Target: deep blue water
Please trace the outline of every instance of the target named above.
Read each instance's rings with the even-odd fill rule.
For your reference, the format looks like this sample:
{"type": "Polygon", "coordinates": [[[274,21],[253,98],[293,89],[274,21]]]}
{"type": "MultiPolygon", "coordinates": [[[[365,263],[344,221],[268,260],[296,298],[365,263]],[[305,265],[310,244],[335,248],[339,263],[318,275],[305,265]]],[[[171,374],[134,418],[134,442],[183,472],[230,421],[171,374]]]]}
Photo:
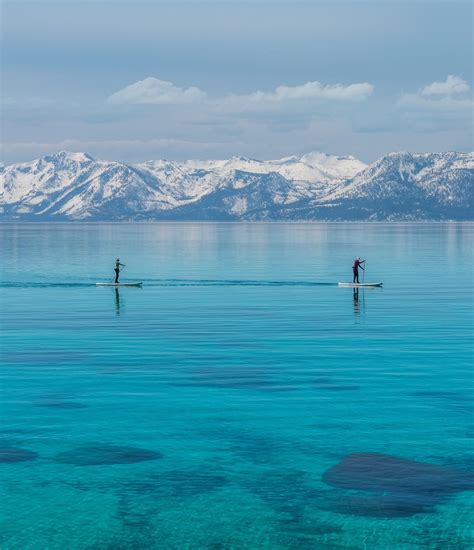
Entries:
{"type": "Polygon", "coordinates": [[[474,457],[473,378],[473,224],[182,224],[0,224],[2,248],[1,301],[2,345],[1,431],[2,523],[0,542],[2,550],[111,549],[457,549],[472,549],[474,457]],[[367,258],[366,280],[382,280],[385,288],[354,292],[335,283],[351,278],[351,263],[355,254],[367,258]],[[143,288],[97,288],[94,282],[110,280],[116,256],[127,265],[121,279],[145,281],[143,288]]]}

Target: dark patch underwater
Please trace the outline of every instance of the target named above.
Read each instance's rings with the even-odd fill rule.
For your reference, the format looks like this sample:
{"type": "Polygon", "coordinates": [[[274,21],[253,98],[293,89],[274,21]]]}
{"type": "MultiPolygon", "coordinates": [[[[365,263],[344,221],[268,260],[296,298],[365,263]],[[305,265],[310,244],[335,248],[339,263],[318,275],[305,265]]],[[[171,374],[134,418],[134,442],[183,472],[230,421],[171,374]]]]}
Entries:
{"type": "Polygon", "coordinates": [[[154,460],[162,458],[162,454],[155,451],[126,446],[104,445],[85,445],[60,453],[55,457],[55,461],[59,463],[69,464],[79,466],[111,465],[117,464],[130,464],[138,462],[154,460]]]}
{"type": "Polygon", "coordinates": [[[432,512],[436,504],[442,503],[449,496],[458,492],[474,489],[474,474],[470,472],[376,453],[354,453],[347,456],[338,464],[327,470],[322,477],[326,484],[348,491],[360,491],[372,493],[372,495],[355,495],[351,493],[336,496],[329,505],[330,509],[339,513],[372,517],[408,517],[418,513],[432,512]]]}
{"type": "Polygon", "coordinates": [[[0,463],[15,463],[35,460],[37,458],[38,454],[32,451],[16,447],[0,447],[0,463]]]}

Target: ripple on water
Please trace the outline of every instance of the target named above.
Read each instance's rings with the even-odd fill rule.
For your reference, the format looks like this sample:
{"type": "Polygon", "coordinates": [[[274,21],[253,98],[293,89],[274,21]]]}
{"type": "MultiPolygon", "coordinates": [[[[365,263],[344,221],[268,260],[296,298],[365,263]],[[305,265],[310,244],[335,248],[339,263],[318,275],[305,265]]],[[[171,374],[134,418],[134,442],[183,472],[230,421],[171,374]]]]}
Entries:
{"type": "Polygon", "coordinates": [[[324,390],[341,391],[348,391],[359,390],[361,386],[354,384],[340,383],[331,378],[324,377],[322,378],[317,378],[314,382],[314,387],[318,389],[324,390]]]}
{"type": "Polygon", "coordinates": [[[299,523],[301,519],[304,509],[312,504],[320,495],[320,491],[307,484],[307,476],[304,471],[283,469],[273,469],[256,476],[247,477],[241,482],[244,487],[249,490],[277,512],[285,514],[290,521],[294,523],[299,523]]]}
{"type": "Polygon", "coordinates": [[[80,409],[89,407],[85,404],[80,402],[71,401],[53,400],[43,400],[34,404],[39,407],[45,407],[63,409],[80,409]]]}
{"type": "Polygon", "coordinates": [[[60,453],[56,456],[55,461],[59,463],[69,464],[79,466],[113,465],[114,464],[128,464],[145,461],[156,460],[162,458],[162,454],[156,451],[126,446],[106,445],[85,445],[60,453]]]}
{"type": "Polygon", "coordinates": [[[6,364],[19,364],[25,366],[37,365],[39,364],[44,365],[67,364],[71,363],[84,362],[87,357],[85,353],[68,350],[41,350],[36,349],[32,350],[24,350],[18,351],[2,352],[2,361],[6,364]]]}
{"type": "Polygon", "coordinates": [[[228,484],[229,480],[224,472],[217,471],[215,467],[210,471],[209,466],[205,466],[180,470],[167,470],[149,475],[145,475],[135,479],[126,479],[119,481],[115,479],[106,481],[102,480],[98,481],[68,480],[64,482],[69,486],[81,491],[94,491],[104,493],[116,491],[122,496],[129,496],[132,504],[137,494],[143,497],[149,497],[154,500],[172,497],[186,498],[218,490],[228,484]]]}
{"type": "Polygon", "coordinates": [[[210,367],[195,369],[187,381],[174,383],[175,385],[184,386],[219,388],[252,389],[263,389],[275,386],[275,382],[268,378],[268,373],[263,369],[248,367],[222,367],[220,368],[210,367]]]}
{"type": "Polygon", "coordinates": [[[456,400],[463,399],[463,395],[458,392],[451,391],[425,390],[420,391],[415,391],[412,395],[416,397],[424,397],[431,398],[433,397],[443,399],[449,399],[456,400]]]}
{"type": "Polygon", "coordinates": [[[464,394],[460,392],[453,391],[431,390],[424,391],[418,391],[413,393],[412,396],[426,400],[425,402],[429,404],[440,404],[455,410],[465,412],[472,414],[474,409],[471,397],[468,393],[464,394]]]}
{"type": "Polygon", "coordinates": [[[183,498],[187,498],[218,490],[228,484],[229,480],[225,475],[210,471],[208,466],[200,468],[195,468],[184,470],[172,470],[150,475],[138,480],[132,480],[121,485],[121,490],[126,494],[132,495],[137,493],[141,495],[147,495],[153,498],[168,498],[172,497],[183,498]]]}

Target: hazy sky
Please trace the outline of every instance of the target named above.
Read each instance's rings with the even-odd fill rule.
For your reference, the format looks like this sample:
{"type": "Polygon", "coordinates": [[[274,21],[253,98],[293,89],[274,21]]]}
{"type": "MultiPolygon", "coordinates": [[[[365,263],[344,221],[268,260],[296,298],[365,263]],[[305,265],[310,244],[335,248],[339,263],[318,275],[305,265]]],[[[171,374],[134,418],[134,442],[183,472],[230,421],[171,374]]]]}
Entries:
{"type": "Polygon", "coordinates": [[[273,158],[319,150],[335,154],[353,154],[368,162],[389,151],[472,150],[472,6],[470,2],[416,0],[406,1],[272,1],[250,2],[226,0],[202,2],[109,0],[7,1],[3,3],[3,142],[5,163],[28,160],[59,150],[85,151],[96,157],[134,162],[154,158],[222,158],[234,155],[273,158]]]}

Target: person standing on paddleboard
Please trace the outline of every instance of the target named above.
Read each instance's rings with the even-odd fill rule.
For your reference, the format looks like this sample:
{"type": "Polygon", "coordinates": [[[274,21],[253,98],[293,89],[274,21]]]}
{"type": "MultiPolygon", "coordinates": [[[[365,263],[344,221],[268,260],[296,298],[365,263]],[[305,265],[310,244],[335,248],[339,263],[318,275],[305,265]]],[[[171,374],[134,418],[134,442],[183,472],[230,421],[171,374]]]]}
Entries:
{"type": "Polygon", "coordinates": [[[118,284],[119,282],[119,274],[121,270],[121,267],[125,267],[125,264],[120,263],[120,261],[117,257],[115,264],[114,272],[115,270],[115,284],[118,284]]]}
{"type": "Polygon", "coordinates": [[[362,264],[366,262],[363,260],[359,257],[358,257],[354,260],[353,267],[353,283],[359,283],[359,268],[363,270],[362,264]]]}

